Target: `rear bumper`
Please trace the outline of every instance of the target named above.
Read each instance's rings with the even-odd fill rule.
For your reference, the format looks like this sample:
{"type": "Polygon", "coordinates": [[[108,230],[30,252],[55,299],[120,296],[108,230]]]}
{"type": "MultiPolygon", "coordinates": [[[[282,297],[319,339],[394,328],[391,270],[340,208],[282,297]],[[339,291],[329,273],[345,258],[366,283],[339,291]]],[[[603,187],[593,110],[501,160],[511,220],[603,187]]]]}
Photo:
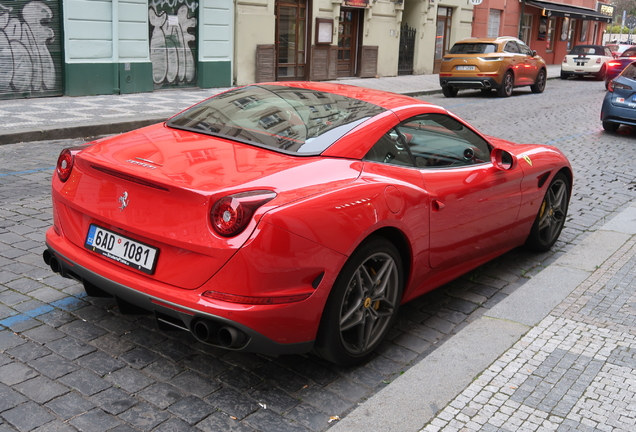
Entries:
{"type": "Polygon", "coordinates": [[[572,75],[581,75],[581,76],[585,75],[598,74],[601,70],[602,64],[591,66],[581,67],[565,65],[562,64],[561,69],[561,73],[566,73],[572,75]]]}
{"type": "Polygon", "coordinates": [[[619,107],[614,105],[609,102],[604,102],[602,106],[601,115],[601,121],[606,122],[627,125],[636,126],[636,108],[619,107]]]}
{"type": "Polygon", "coordinates": [[[500,87],[501,83],[497,82],[494,77],[470,77],[472,78],[464,77],[440,77],[440,84],[442,87],[447,86],[460,89],[489,89],[491,88],[496,89],[500,87]]]}

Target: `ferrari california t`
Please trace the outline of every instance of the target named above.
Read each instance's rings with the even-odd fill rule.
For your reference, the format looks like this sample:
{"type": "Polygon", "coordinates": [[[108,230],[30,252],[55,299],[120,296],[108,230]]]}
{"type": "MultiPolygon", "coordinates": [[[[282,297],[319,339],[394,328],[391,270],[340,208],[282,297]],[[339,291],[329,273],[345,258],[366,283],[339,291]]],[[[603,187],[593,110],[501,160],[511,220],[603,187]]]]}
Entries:
{"type": "Polygon", "coordinates": [[[47,232],[44,259],[53,271],[82,282],[88,296],[114,296],[121,312],[152,311],[160,327],[189,331],[201,342],[224,348],[271,355],[313,352],[337,364],[350,365],[368,360],[391,326],[401,305],[520,245],[544,252],[554,245],[565,222],[573,177],[569,162],[557,148],[548,145],[518,144],[486,136],[445,109],[405,96],[340,84],[287,82],[251,85],[233,89],[199,103],[162,123],[61,151],[52,181],[53,225],[47,232]]]}

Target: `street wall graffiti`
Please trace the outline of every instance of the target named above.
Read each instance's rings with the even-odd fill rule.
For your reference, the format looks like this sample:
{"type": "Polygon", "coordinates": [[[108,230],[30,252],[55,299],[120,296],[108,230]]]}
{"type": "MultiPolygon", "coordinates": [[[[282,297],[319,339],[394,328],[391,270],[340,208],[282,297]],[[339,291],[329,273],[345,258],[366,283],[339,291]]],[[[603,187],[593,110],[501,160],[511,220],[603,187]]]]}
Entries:
{"type": "Polygon", "coordinates": [[[195,61],[196,43],[196,36],[195,36],[197,21],[195,17],[198,9],[198,3],[191,0],[149,0],[150,56],[153,68],[153,80],[157,88],[166,85],[183,85],[194,84],[196,77],[196,65],[195,61]]]}
{"type": "Polygon", "coordinates": [[[54,18],[59,20],[48,5],[41,1],[20,2],[16,1],[1,1],[0,6],[0,96],[10,96],[21,97],[27,95],[33,96],[33,92],[61,91],[60,76],[60,59],[55,63],[48,45],[55,41],[55,32],[49,25],[54,18]]]}

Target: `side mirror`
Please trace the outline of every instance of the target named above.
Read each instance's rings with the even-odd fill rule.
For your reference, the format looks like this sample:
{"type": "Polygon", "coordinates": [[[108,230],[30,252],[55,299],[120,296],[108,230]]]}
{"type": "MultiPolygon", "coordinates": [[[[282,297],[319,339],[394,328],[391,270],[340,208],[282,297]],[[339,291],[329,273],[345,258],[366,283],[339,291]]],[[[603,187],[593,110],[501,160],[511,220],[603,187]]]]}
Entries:
{"type": "Polygon", "coordinates": [[[491,161],[494,167],[500,170],[506,171],[511,170],[515,168],[517,164],[517,160],[513,155],[506,151],[498,148],[494,148],[491,153],[491,161]]]}

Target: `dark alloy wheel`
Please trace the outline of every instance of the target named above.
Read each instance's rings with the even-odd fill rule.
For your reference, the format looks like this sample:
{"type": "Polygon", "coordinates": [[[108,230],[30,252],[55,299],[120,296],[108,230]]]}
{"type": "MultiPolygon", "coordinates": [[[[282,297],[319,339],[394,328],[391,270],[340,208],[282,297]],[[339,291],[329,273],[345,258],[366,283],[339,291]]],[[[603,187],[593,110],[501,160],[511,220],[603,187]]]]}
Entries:
{"type": "Polygon", "coordinates": [[[562,173],[558,173],[554,178],[548,187],[546,194],[542,202],[529,236],[526,242],[526,246],[530,249],[539,252],[544,252],[549,250],[557,240],[565,223],[570,195],[570,183],[566,175],[562,173]]]}
{"type": "Polygon", "coordinates": [[[620,124],[612,122],[603,121],[602,124],[604,130],[610,132],[616,132],[618,129],[620,125],[620,124]]]}
{"type": "Polygon", "coordinates": [[[601,69],[595,76],[595,79],[598,81],[604,81],[607,73],[606,65],[603,65],[601,69]]]}
{"type": "Polygon", "coordinates": [[[442,86],[442,91],[444,96],[448,98],[451,98],[457,96],[458,91],[456,88],[448,86],[442,86]]]}
{"type": "Polygon", "coordinates": [[[400,254],[391,242],[381,237],[372,237],[360,246],[349,259],[341,271],[332,289],[321,320],[321,324],[316,342],[315,351],[324,358],[341,366],[349,366],[366,361],[383,339],[390,328],[397,314],[401,298],[403,279],[400,254]]]}
{"type": "Polygon", "coordinates": [[[546,85],[547,77],[546,71],[542,68],[538,73],[536,81],[534,85],[531,85],[531,91],[534,93],[542,93],[544,90],[546,85]]]}
{"type": "Polygon", "coordinates": [[[497,93],[499,97],[511,97],[514,85],[514,78],[512,72],[508,70],[505,74],[503,78],[501,87],[497,89],[497,93]]]}

